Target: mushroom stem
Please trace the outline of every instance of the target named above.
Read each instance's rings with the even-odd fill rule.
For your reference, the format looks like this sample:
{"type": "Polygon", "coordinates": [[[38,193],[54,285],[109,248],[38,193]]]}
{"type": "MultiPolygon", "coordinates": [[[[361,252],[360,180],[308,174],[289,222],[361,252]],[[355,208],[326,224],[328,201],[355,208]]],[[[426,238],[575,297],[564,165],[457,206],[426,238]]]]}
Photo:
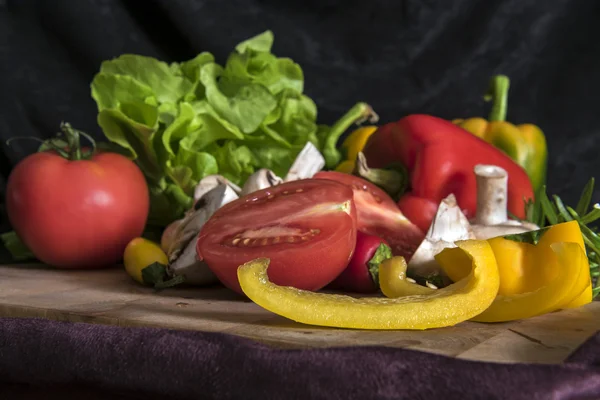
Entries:
{"type": "Polygon", "coordinates": [[[491,165],[477,164],[474,170],[476,176],[477,194],[477,208],[476,212],[475,223],[479,225],[498,225],[507,222],[507,188],[508,174],[502,167],[491,165]]]}

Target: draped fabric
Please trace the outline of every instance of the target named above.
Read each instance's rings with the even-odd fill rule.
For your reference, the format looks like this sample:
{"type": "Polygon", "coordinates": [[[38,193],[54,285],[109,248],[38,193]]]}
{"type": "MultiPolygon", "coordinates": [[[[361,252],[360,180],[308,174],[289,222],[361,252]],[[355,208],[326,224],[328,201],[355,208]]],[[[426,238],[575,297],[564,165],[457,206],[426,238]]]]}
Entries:
{"type": "Polygon", "coordinates": [[[52,398],[65,398],[165,400],[212,399],[294,399],[329,400],[440,399],[583,400],[600,398],[600,333],[593,335],[561,364],[511,364],[462,360],[415,350],[377,346],[368,346],[307,349],[276,349],[242,338],[222,333],[184,331],[150,328],[127,328],[114,326],[52,321],[30,318],[19,319],[3,318],[0,322],[0,392],[9,392],[2,398],[21,399],[24,393],[63,393],[52,398]]]}
{"type": "Polygon", "coordinates": [[[21,140],[7,146],[3,141],[12,136],[48,137],[56,132],[63,119],[99,138],[103,136],[96,122],[97,112],[88,87],[101,62],[124,53],[144,54],[168,61],[182,61],[208,49],[222,63],[235,44],[269,28],[275,33],[274,53],[292,58],[304,68],[307,94],[317,102],[320,122],[331,123],[358,100],[371,103],[384,123],[414,112],[430,113],[446,118],[487,115],[490,105],[481,101],[491,74],[506,73],[511,79],[508,119],[516,123],[533,122],[542,127],[548,137],[550,157],[549,190],[574,201],[588,178],[599,170],[600,133],[594,108],[600,87],[600,23],[600,3],[593,0],[454,0],[394,0],[303,0],[144,0],[1,0],[0,5],[0,121],[0,170],[4,181],[14,163],[36,148],[37,142],[21,140]]]}

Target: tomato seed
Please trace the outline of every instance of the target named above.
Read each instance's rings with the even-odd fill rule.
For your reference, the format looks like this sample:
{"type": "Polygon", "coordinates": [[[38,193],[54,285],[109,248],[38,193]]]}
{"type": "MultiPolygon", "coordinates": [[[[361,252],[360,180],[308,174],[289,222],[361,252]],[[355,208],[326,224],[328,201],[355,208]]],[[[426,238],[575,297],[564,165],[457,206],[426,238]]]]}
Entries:
{"type": "Polygon", "coordinates": [[[280,237],[275,237],[273,240],[273,244],[279,243],[281,239],[280,237]]]}
{"type": "Polygon", "coordinates": [[[263,238],[261,242],[262,245],[267,245],[268,243],[268,238],[263,238]]]}
{"type": "Polygon", "coordinates": [[[293,243],[295,242],[295,238],[290,236],[290,237],[287,238],[287,242],[289,243],[293,243]]]}
{"type": "Polygon", "coordinates": [[[247,238],[243,240],[243,245],[248,245],[250,241],[250,240],[251,239],[247,238]]]}
{"type": "Polygon", "coordinates": [[[232,240],[232,244],[235,245],[237,245],[241,240],[240,238],[236,238],[232,240]]]}
{"type": "Polygon", "coordinates": [[[303,189],[298,189],[297,188],[296,193],[300,193],[303,192],[303,189]]]}
{"type": "Polygon", "coordinates": [[[271,199],[275,198],[275,195],[271,194],[272,195],[267,196],[267,199],[271,199]]]}
{"type": "Polygon", "coordinates": [[[311,234],[315,235],[320,233],[320,229],[312,229],[310,230],[311,234]]]}

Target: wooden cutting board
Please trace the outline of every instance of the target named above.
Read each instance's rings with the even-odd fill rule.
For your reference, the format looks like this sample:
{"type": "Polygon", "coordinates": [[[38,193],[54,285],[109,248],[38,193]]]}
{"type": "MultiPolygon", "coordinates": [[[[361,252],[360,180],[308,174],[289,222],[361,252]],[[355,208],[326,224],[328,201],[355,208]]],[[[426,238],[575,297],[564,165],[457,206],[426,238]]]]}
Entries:
{"type": "Polygon", "coordinates": [[[323,328],[303,325],[275,315],[222,287],[202,288],[172,288],[158,292],[133,282],[120,267],[94,271],[63,271],[51,269],[42,265],[0,265],[0,317],[39,317],[58,320],[125,326],[143,326],[224,332],[249,338],[280,347],[289,348],[372,345],[381,345],[421,350],[466,359],[503,362],[559,363],[588,338],[600,329],[600,302],[595,302],[574,310],[565,310],[534,318],[510,323],[488,324],[465,322],[452,327],[422,331],[367,331],[323,328]]]}

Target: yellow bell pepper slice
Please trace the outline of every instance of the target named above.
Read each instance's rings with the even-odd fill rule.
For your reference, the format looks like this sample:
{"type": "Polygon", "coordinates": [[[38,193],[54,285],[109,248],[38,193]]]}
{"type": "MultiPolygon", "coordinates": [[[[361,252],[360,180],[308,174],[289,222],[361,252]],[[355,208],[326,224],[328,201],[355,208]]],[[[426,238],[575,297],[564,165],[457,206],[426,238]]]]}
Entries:
{"type": "MultiPolygon", "coordinates": [[[[481,322],[501,322],[527,318],[558,310],[570,303],[586,289],[580,285],[581,281],[580,275],[586,275],[582,267],[588,263],[586,254],[577,243],[560,242],[551,244],[550,247],[558,267],[558,273],[551,282],[532,292],[510,295],[499,295],[487,309],[471,320],[481,322]],[[582,289],[577,291],[578,286],[582,289]]],[[[550,256],[544,261],[549,261],[550,256]]]]}
{"type": "MultiPolygon", "coordinates": [[[[536,244],[513,240],[508,237],[499,237],[488,239],[496,257],[500,278],[499,295],[510,295],[531,292],[551,282],[557,276],[559,266],[546,258],[554,257],[549,245],[554,243],[565,242],[577,243],[585,254],[585,246],[581,230],[577,221],[569,221],[544,228],[536,244]]],[[[449,278],[454,281],[462,279],[468,272],[469,266],[456,262],[448,264],[447,273],[449,278]]],[[[579,266],[586,271],[581,278],[589,287],[576,304],[587,300],[591,301],[592,289],[591,277],[589,273],[589,264],[579,266]]],[[[532,233],[519,234],[512,237],[521,237],[526,239],[532,233]]]]}
{"type": "MultiPolygon", "coordinates": [[[[495,322],[519,319],[554,311],[561,308],[573,308],[592,302],[592,284],[588,260],[581,230],[576,220],[553,225],[542,230],[536,244],[499,237],[488,240],[496,258],[500,280],[498,296],[490,308],[473,320],[489,322],[495,322]],[[553,246],[571,243],[580,253],[570,260],[562,256],[562,249],[559,258],[553,246]]],[[[445,271],[452,281],[462,280],[468,274],[469,264],[459,260],[461,254],[455,249],[449,249],[444,255],[447,267],[445,271]]],[[[519,237],[524,240],[532,237],[531,232],[519,235],[513,235],[513,239],[519,237]]]]}
{"type": "Polygon", "coordinates": [[[400,256],[396,256],[385,260],[379,265],[379,279],[380,289],[385,296],[389,298],[395,298],[404,296],[421,295],[425,295],[435,293],[436,289],[424,286],[408,281],[406,276],[407,266],[405,258],[400,256]]]}
{"type": "MultiPolygon", "coordinates": [[[[472,264],[472,270],[465,279],[432,293],[394,298],[377,297],[355,298],[350,296],[312,292],[289,287],[278,286],[269,281],[267,273],[269,260],[265,258],[253,260],[239,267],[237,272],[242,291],[253,301],[260,306],[279,315],[301,323],[315,325],[343,328],[366,329],[407,329],[420,330],[454,325],[479,314],[491,304],[497,293],[499,282],[496,264],[492,249],[486,241],[469,240],[456,243],[466,262],[472,264]]],[[[445,264],[442,256],[441,265],[445,264]]]]}

